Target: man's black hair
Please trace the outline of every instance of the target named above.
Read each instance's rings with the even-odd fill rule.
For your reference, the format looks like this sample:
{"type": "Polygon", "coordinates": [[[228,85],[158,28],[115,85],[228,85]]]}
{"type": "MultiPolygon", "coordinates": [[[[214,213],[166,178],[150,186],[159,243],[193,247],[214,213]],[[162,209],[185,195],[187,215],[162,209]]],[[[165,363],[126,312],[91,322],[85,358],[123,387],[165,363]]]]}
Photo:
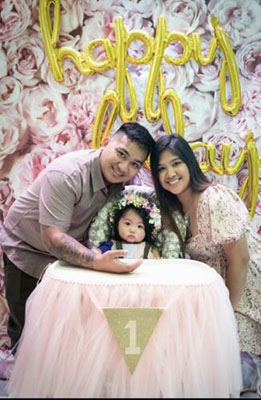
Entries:
{"type": "Polygon", "coordinates": [[[120,128],[115,132],[113,136],[121,132],[122,132],[132,141],[136,143],[146,150],[147,150],[148,154],[149,155],[153,149],[155,144],[154,140],[147,129],[138,123],[134,122],[129,122],[131,123],[126,123],[122,124],[120,128]]]}

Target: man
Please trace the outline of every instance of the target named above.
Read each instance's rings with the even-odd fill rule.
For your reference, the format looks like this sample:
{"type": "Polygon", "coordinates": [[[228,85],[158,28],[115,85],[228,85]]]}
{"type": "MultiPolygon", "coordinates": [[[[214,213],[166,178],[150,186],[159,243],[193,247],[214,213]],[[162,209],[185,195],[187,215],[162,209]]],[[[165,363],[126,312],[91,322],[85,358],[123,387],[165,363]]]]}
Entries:
{"type": "Polygon", "coordinates": [[[90,249],[82,244],[88,239],[88,229],[93,217],[108,199],[123,189],[123,184],[128,182],[137,174],[153,147],[154,141],[147,129],[136,123],[128,123],[122,125],[119,129],[110,139],[106,138],[101,149],[95,150],[84,150],[68,153],[56,159],[43,171],[39,175],[29,188],[11,206],[3,224],[1,235],[1,243],[4,254],[5,284],[6,296],[10,311],[8,326],[8,333],[11,339],[12,349],[16,345],[21,335],[24,324],[25,310],[25,304],[28,297],[34,289],[46,266],[58,259],[74,265],[99,271],[107,271],[119,273],[131,272],[141,264],[142,260],[138,260],[131,264],[124,264],[120,262],[119,257],[126,256],[126,251],[116,250],[101,254],[90,249]]]}

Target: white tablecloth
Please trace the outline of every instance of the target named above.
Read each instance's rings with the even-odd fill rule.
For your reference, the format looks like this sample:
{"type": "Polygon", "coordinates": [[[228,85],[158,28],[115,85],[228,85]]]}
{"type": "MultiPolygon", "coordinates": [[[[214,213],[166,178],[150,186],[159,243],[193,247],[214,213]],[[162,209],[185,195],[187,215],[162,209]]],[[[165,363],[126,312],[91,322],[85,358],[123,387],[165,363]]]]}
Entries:
{"type": "Polygon", "coordinates": [[[42,280],[28,299],[25,326],[8,386],[10,397],[104,397],[108,398],[163,397],[239,397],[242,382],[240,363],[240,355],[235,317],[228,296],[228,291],[221,277],[211,268],[200,262],[179,259],[177,260],[145,260],[139,268],[130,274],[119,274],[105,273],[69,266],[61,262],[57,262],[49,266],[42,280]],[[145,313],[135,319],[133,315],[125,326],[125,333],[130,335],[131,346],[140,349],[140,341],[146,335],[147,326],[155,310],[161,310],[160,316],[132,372],[120,345],[122,338],[114,332],[105,315],[107,308],[117,317],[113,324],[121,324],[120,317],[130,311],[145,313]],[[131,333],[135,327],[135,338],[131,333]]]}

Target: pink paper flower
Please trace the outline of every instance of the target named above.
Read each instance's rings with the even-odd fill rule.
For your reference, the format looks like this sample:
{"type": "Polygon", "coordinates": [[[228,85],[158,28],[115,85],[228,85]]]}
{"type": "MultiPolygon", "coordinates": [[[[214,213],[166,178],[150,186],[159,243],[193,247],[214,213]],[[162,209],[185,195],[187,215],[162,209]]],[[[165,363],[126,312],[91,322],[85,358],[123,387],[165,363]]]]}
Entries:
{"type": "Polygon", "coordinates": [[[1,11],[0,37],[0,41],[5,41],[13,39],[20,36],[24,32],[28,26],[30,22],[30,17],[31,15],[29,7],[26,1],[22,0],[2,0],[0,9],[1,11]]]}
{"type": "Polygon", "coordinates": [[[68,111],[65,105],[63,96],[56,92],[52,91],[48,85],[41,84],[32,89],[24,91],[23,108],[25,118],[32,134],[32,139],[35,144],[44,144],[48,143],[51,137],[63,131],[63,130],[67,124],[68,116],[68,111]]]}
{"type": "Polygon", "coordinates": [[[44,61],[45,57],[43,46],[43,41],[39,34],[32,31],[18,37],[10,42],[10,43],[7,47],[7,56],[9,67],[13,74],[24,86],[28,86],[32,87],[37,85],[41,81],[40,74],[40,69],[44,61]]]}
{"type": "Polygon", "coordinates": [[[7,156],[14,153],[18,150],[22,148],[25,144],[27,140],[26,124],[24,120],[19,117],[19,114],[17,118],[17,111],[15,114],[13,109],[13,114],[0,115],[0,167],[2,167],[7,156]]]}
{"type": "Polygon", "coordinates": [[[2,218],[6,218],[5,217],[10,207],[14,200],[13,193],[13,191],[10,185],[9,179],[5,178],[4,179],[0,179],[0,209],[2,213],[2,218]]]}
{"type": "Polygon", "coordinates": [[[38,146],[36,146],[30,149],[30,152],[20,157],[12,168],[9,175],[10,182],[15,198],[19,197],[31,184],[42,170],[52,161],[57,157],[57,153],[56,153],[51,150],[46,148],[42,148],[38,146]]]}

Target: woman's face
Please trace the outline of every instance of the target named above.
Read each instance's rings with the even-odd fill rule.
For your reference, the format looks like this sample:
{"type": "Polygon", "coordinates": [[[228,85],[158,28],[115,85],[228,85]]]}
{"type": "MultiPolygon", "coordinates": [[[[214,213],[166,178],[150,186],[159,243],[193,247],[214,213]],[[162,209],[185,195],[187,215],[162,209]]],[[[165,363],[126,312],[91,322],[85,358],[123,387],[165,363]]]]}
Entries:
{"type": "Polygon", "coordinates": [[[189,170],[187,166],[179,157],[168,150],[164,150],[160,155],[158,168],[159,180],[163,188],[173,194],[178,196],[185,192],[189,188],[190,178],[189,170]]]}
{"type": "Polygon", "coordinates": [[[146,233],[145,232],[145,227],[142,219],[139,215],[138,213],[131,209],[130,209],[120,218],[118,228],[119,235],[125,242],[130,243],[139,243],[143,241],[145,237],[146,233]]]}

